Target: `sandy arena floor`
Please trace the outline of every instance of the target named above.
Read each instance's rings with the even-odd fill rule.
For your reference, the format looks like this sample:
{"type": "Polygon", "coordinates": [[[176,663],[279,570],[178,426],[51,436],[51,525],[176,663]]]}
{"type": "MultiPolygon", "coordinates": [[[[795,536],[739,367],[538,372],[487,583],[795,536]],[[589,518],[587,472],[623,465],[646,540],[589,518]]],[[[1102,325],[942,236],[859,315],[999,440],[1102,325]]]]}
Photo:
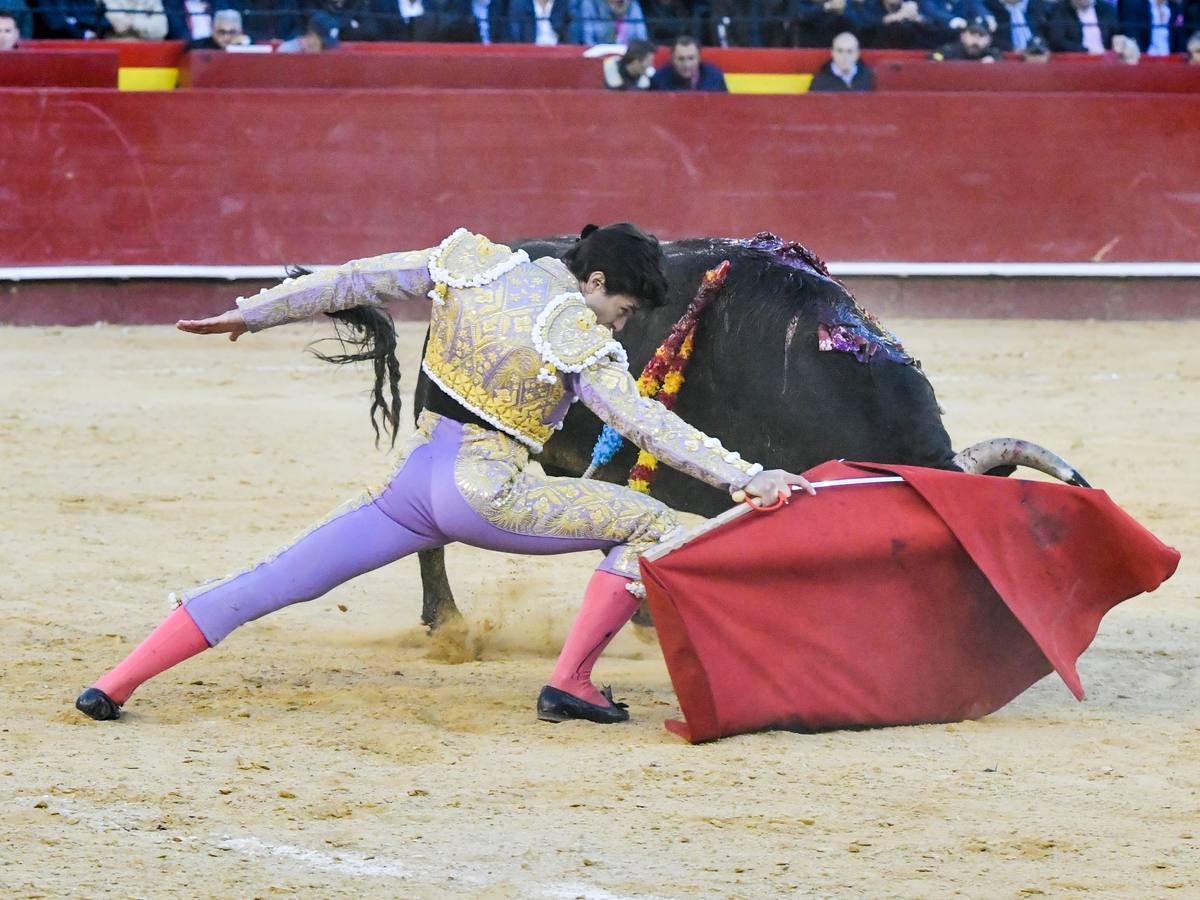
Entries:
{"type": "MultiPolygon", "coordinates": [[[[624,632],[596,671],[632,703],[628,727],[538,724],[531,709],[595,558],[525,559],[452,547],[448,561],[470,631],[431,642],[419,627],[417,561],[404,560],[313,602],[246,627],[223,645],[144,686],[119,724],[87,721],[70,706],[78,690],[130,650],[167,613],[166,592],[233,570],[277,546],[388,470],[366,424],[366,371],[338,371],[303,354],[317,326],[296,326],[230,344],[160,328],[0,329],[0,522],[0,682],[7,711],[0,722],[0,895],[7,897],[534,897],[1019,896],[1200,897],[1200,569],[1197,385],[1200,380],[1200,323],[1091,323],[894,320],[888,323],[926,363],[957,446],[1004,433],[1031,438],[1058,450],[1184,556],[1180,572],[1161,590],[1115,609],[1080,666],[1089,700],[1078,705],[1057,678],[1046,679],[999,713],[977,723],[805,736],[778,732],[689,747],[662,728],[678,712],[657,645],[624,632]]],[[[413,386],[422,326],[403,324],[406,385],[413,386]]]]}

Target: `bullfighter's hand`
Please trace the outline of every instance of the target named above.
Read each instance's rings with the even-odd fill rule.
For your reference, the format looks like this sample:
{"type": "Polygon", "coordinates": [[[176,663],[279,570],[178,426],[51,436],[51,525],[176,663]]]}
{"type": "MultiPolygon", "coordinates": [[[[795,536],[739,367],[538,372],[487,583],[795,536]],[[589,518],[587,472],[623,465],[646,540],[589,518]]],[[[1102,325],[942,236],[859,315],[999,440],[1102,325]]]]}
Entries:
{"type": "Polygon", "coordinates": [[[815,490],[809,482],[801,476],[781,470],[766,470],[754,476],[740,491],[734,492],[733,496],[736,501],[739,494],[757,499],[756,506],[771,506],[781,499],[786,502],[790,497],[794,488],[798,488],[809,494],[815,494],[815,490]]]}
{"type": "Polygon", "coordinates": [[[195,334],[229,334],[229,341],[235,341],[248,330],[245,320],[240,310],[234,309],[219,315],[197,320],[181,320],[176,323],[177,330],[195,334]]]}

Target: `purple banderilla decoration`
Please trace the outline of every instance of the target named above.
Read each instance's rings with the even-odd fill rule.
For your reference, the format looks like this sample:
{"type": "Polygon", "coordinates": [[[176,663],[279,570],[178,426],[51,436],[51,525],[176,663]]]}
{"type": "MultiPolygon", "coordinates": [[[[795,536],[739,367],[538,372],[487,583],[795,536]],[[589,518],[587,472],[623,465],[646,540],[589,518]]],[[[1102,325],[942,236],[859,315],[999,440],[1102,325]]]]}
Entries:
{"type": "Polygon", "coordinates": [[[819,312],[818,349],[822,351],[836,351],[850,353],[859,363],[867,363],[878,358],[905,365],[912,364],[914,360],[904,349],[898,338],[880,324],[872,314],[858,306],[848,288],[830,273],[824,261],[816,254],[802,244],[786,241],[771,232],[762,232],[744,244],[751,248],[769,253],[778,263],[837,284],[844,294],[834,302],[823,304],[819,312]]]}

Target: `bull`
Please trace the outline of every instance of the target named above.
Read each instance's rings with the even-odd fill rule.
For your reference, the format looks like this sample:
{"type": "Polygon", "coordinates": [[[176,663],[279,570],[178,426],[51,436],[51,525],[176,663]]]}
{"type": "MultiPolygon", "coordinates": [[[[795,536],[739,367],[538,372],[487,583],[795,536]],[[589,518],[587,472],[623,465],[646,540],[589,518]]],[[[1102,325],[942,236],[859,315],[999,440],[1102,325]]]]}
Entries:
{"type": "MultiPolygon", "coordinates": [[[[996,438],[955,454],[930,381],[897,339],[857,304],[848,289],[830,274],[822,261],[806,248],[765,233],[751,240],[695,239],[663,244],[671,293],[664,306],[638,314],[618,335],[628,354],[631,372],[639,373],[695,295],[705,272],[728,260],[731,264],[721,291],[698,325],[686,381],[674,409],[683,419],[764,467],[802,472],[826,460],[840,458],[1007,475],[1017,465],[1028,465],[1075,485],[1087,485],[1077,471],[1049,451],[1023,441],[996,438]]],[[[579,476],[587,469],[602,422],[579,403],[537,459],[548,474],[579,476]]],[[[661,467],[652,494],[675,509],[710,517],[730,507],[728,494],[666,467],[661,467]]],[[[422,622],[432,630],[459,615],[446,573],[443,549],[419,553],[423,592],[422,622]]],[[[623,483],[638,452],[628,442],[612,461],[595,470],[594,477],[623,483]]],[[[570,239],[518,242],[531,258],[562,254],[570,239]]],[[[430,382],[421,372],[415,394],[417,412],[423,408],[430,382]]]]}

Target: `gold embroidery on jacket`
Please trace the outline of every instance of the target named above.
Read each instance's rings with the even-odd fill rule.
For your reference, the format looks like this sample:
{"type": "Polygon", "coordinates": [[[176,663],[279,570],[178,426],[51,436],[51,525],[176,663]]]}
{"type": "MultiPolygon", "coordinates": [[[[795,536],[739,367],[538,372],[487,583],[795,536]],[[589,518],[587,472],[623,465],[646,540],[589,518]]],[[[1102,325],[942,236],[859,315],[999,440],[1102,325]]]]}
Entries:
{"type": "MultiPolygon", "coordinates": [[[[565,269],[560,267],[566,278],[549,267],[525,263],[485,286],[449,289],[444,304],[434,307],[423,365],[430,377],[465,406],[537,450],[554,433],[550,419],[564,398],[565,388],[560,378],[548,383],[537,378],[543,362],[531,339],[535,320],[550,297],[572,287],[565,269]]],[[[456,242],[450,250],[457,250],[466,239],[456,242]]]]}
{"type": "Polygon", "coordinates": [[[528,450],[507,435],[468,425],[463,428],[463,439],[455,465],[455,480],[458,490],[472,509],[493,526],[518,534],[557,538],[593,539],[627,545],[616,557],[615,569],[631,578],[638,577],[637,557],[678,527],[676,513],[660,502],[619,485],[592,480],[550,477],[527,469],[528,450]]]}

